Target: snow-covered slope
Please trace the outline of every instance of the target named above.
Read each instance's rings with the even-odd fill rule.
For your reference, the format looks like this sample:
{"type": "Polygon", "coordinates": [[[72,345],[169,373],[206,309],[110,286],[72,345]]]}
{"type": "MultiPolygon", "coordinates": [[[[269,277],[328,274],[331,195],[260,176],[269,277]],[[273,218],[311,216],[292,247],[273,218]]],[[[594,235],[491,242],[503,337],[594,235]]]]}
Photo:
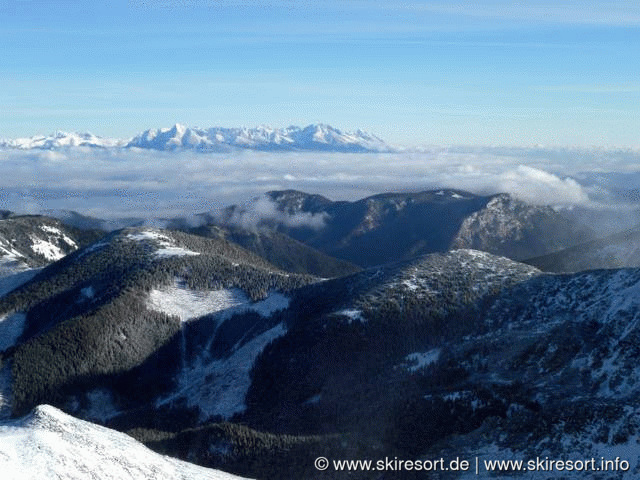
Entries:
{"type": "Polygon", "coordinates": [[[55,479],[76,480],[96,479],[107,480],[135,480],[144,479],[167,480],[233,480],[241,477],[205,468],[154,453],[127,435],[74,418],[51,406],[44,405],[38,407],[30,414],[22,418],[0,425],[0,470],[5,480],[51,480],[55,479]]]}
{"type": "Polygon", "coordinates": [[[253,303],[242,290],[235,288],[227,288],[211,290],[191,290],[182,282],[177,281],[174,285],[155,289],[150,292],[148,308],[179,317],[182,322],[213,314],[221,314],[221,318],[227,318],[231,315],[247,311],[254,311],[264,316],[269,316],[273,312],[284,309],[289,305],[288,297],[278,293],[272,293],[263,300],[253,303]]]}
{"type": "MultiPolygon", "coordinates": [[[[199,357],[199,351],[185,352],[183,339],[195,341],[197,348],[214,341],[217,328],[233,315],[241,317],[240,325],[225,324],[218,343],[240,348],[257,336],[273,328],[278,322],[264,318],[288,306],[287,292],[312,281],[313,277],[286,273],[240,247],[219,238],[205,238],[183,233],[149,228],[131,228],[115,232],[47,267],[30,283],[0,298],[0,335],[6,337],[0,343],[0,350],[12,350],[15,368],[13,373],[16,413],[24,413],[38,404],[51,403],[57,406],[68,405],[50,397],[31,398],[52,388],[51,392],[60,392],[59,385],[78,374],[88,377],[87,370],[100,370],[100,375],[110,375],[136,368],[147,362],[153,362],[159,349],[164,349],[159,358],[174,358],[175,362],[162,368],[168,382],[189,357],[199,357]],[[78,334],[70,344],[63,339],[72,330],[78,334]],[[39,380],[27,378],[41,373],[39,380]],[[30,366],[34,361],[42,366],[30,366]]],[[[99,382],[79,394],[87,401],[80,406],[73,395],[67,397],[70,413],[92,410],[94,402],[89,390],[102,387],[99,382]]],[[[138,389],[126,387],[123,398],[139,402],[138,389]]],[[[215,360],[231,352],[224,346],[212,353],[215,360]]],[[[150,363],[149,370],[158,370],[150,363]]]]}
{"type": "Polygon", "coordinates": [[[38,272],[39,268],[56,261],[79,248],[82,241],[82,236],[78,230],[64,226],[60,221],[42,216],[15,216],[0,220],[0,297],[28,281],[38,272]]]}

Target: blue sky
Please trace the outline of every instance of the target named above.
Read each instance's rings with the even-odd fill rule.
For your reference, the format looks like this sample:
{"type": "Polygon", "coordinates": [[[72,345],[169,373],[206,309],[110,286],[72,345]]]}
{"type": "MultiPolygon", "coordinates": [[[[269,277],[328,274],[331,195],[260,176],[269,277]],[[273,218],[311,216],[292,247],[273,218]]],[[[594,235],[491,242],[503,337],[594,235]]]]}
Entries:
{"type": "Polygon", "coordinates": [[[264,2],[248,0],[185,0],[110,2],[0,0],[0,137],[30,136],[59,130],[88,131],[105,136],[128,137],[148,127],[167,126],[179,122],[194,126],[283,126],[323,122],[345,129],[363,128],[398,144],[559,145],[638,147],[640,143],[640,8],[636,2],[557,1],[507,2],[380,1],[364,0],[311,2],[303,1],[264,2]]]}

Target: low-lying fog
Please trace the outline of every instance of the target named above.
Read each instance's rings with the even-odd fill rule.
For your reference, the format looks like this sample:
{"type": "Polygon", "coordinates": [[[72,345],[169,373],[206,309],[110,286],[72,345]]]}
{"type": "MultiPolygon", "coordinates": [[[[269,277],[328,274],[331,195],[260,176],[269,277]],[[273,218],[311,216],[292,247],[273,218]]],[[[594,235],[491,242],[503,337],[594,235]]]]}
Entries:
{"type": "Polygon", "coordinates": [[[455,188],[481,194],[508,192],[528,202],[581,209],[615,210],[617,217],[608,227],[621,229],[636,223],[636,210],[640,205],[640,151],[631,150],[482,147],[436,147],[422,151],[385,154],[293,153],[269,153],[242,151],[230,154],[210,154],[191,152],[163,152],[133,149],[102,149],[82,148],[54,151],[38,151],[0,150],[0,208],[22,213],[38,213],[50,210],[71,210],[102,218],[138,217],[151,218],[189,215],[206,211],[216,211],[233,203],[243,203],[269,190],[292,189],[321,194],[333,200],[354,200],[378,193],[393,191],[416,191],[443,188],[455,188]]]}

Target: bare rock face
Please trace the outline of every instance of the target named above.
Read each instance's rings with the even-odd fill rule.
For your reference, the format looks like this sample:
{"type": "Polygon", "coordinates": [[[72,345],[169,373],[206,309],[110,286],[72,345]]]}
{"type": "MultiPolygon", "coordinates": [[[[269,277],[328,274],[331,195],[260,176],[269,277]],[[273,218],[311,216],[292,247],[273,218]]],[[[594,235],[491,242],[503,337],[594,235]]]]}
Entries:
{"type": "Polygon", "coordinates": [[[518,260],[522,260],[563,249],[593,237],[593,233],[571,221],[549,206],[541,206],[529,205],[506,194],[500,194],[492,198],[485,207],[471,214],[463,221],[460,229],[452,242],[452,248],[472,248],[504,256],[518,260]]]}

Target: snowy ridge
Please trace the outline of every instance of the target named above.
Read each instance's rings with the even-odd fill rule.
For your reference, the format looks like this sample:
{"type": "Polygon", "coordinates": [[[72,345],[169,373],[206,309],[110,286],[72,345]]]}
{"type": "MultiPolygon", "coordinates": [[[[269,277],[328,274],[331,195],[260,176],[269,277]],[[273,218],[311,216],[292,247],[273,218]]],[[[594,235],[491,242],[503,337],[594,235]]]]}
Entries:
{"type": "Polygon", "coordinates": [[[34,149],[49,150],[73,147],[93,147],[104,148],[115,147],[124,145],[125,141],[108,138],[104,138],[88,133],[71,133],[59,131],[53,134],[45,136],[41,135],[26,138],[22,138],[7,140],[0,140],[0,148],[8,148],[24,150],[34,149]]]}
{"type": "MultiPolygon", "coordinates": [[[[16,250],[9,241],[0,236],[0,280],[10,276],[12,276],[28,270],[28,267],[25,256],[16,250]]],[[[12,289],[9,284],[5,287],[0,283],[0,295],[1,295],[12,289]]]]}
{"type": "Polygon", "coordinates": [[[155,248],[154,255],[157,258],[163,258],[175,256],[198,255],[201,254],[176,245],[173,239],[166,235],[155,230],[148,229],[133,233],[128,233],[127,238],[131,240],[147,243],[155,248]]]}
{"type": "Polygon", "coordinates": [[[205,468],[154,453],[127,435],[74,418],[51,406],[45,405],[36,408],[33,413],[17,420],[7,422],[0,426],[0,468],[4,478],[15,480],[41,480],[66,479],[83,480],[89,478],[105,480],[144,479],[167,480],[233,480],[241,477],[205,468]]]}
{"type": "Polygon", "coordinates": [[[149,129],[128,140],[104,138],[88,133],[75,133],[57,132],[51,135],[0,141],[0,148],[27,150],[31,149],[52,150],[79,147],[104,148],[136,148],[168,151],[180,149],[215,152],[237,148],[244,149],[285,151],[298,150],[352,152],[386,152],[394,150],[378,137],[360,130],[353,132],[345,132],[324,124],[314,124],[303,127],[292,126],[285,128],[275,128],[264,126],[253,128],[226,128],[218,127],[206,128],[188,127],[179,123],[169,128],[149,129]]]}
{"type": "Polygon", "coordinates": [[[479,298],[498,288],[505,286],[511,282],[512,278],[517,278],[521,281],[534,277],[540,274],[539,270],[502,257],[498,257],[481,251],[469,249],[451,250],[438,260],[438,256],[428,256],[426,262],[422,262],[404,270],[394,278],[387,288],[394,289],[409,293],[418,298],[430,297],[434,298],[439,297],[444,293],[436,286],[447,278],[464,278],[471,283],[471,288],[474,298],[479,298]]]}
{"type": "Polygon", "coordinates": [[[57,222],[53,220],[34,217],[17,217],[0,220],[0,297],[1,297],[30,280],[40,271],[39,267],[60,259],[78,248],[77,242],[71,238],[57,222]]]}
{"type": "Polygon", "coordinates": [[[0,277],[6,276],[25,271],[31,266],[35,257],[40,257],[40,265],[43,257],[47,262],[59,260],[70,252],[78,249],[78,244],[63,231],[56,220],[35,218],[31,219],[27,217],[19,218],[2,220],[2,231],[0,231],[0,277]]]}
{"type": "Polygon", "coordinates": [[[229,148],[241,148],[261,150],[313,150],[349,152],[386,151],[392,150],[381,139],[370,134],[360,131],[354,133],[342,131],[324,124],[312,125],[302,128],[293,126],[279,129],[263,126],[255,128],[224,128],[216,127],[205,129],[193,128],[178,124],[169,128],[147,130],[130,141],[126,146],[148,149],[162,150],[189,149],[204,151],[223,151],[229,148]]]}

